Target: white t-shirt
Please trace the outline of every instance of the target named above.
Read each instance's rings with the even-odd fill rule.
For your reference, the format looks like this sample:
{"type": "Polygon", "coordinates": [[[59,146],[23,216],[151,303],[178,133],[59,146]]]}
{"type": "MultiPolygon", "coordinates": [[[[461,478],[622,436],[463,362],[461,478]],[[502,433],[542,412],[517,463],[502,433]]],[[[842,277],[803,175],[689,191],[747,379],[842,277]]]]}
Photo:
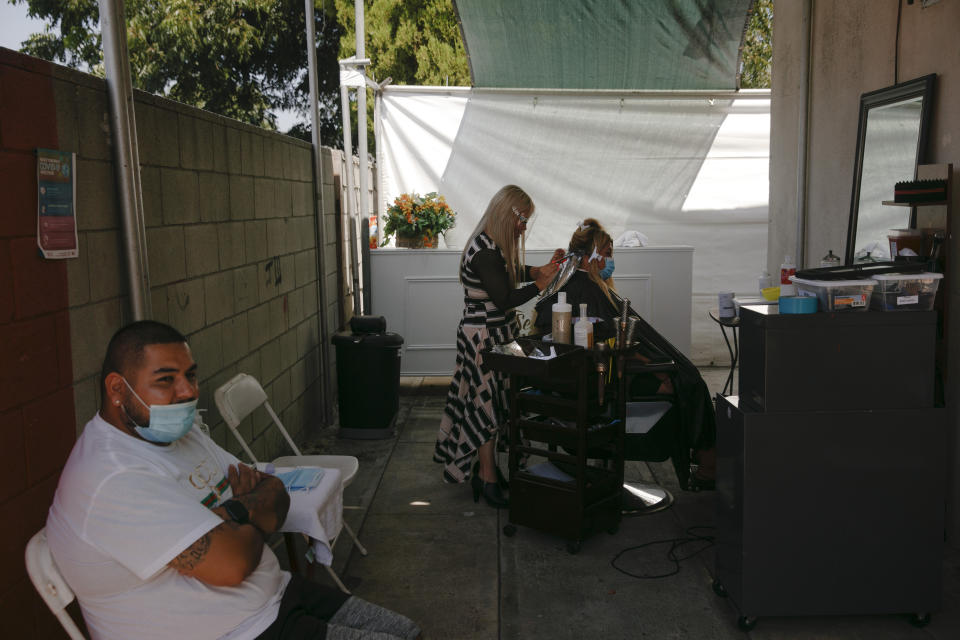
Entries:
{"type": "Polygon", "coordinates": [[[186,436],[167,446],[155,445],[123,433],[97,415],[88,423],[74,447],[63,470],[46,525],[49,546],[60,571],[77,596],[93,640],[206,639],[228,637],[232,640],[253,639],[276,619],[282,594],[291,576],[281,570],[273,551],[266,545],[256,570],[238,587],[217,587],[180,574],[166,565],[205,533],[223,521],[205,505],[215,506],[233,495],[226,478],[227,466],[238,461],[195,427],[186,436]]]}

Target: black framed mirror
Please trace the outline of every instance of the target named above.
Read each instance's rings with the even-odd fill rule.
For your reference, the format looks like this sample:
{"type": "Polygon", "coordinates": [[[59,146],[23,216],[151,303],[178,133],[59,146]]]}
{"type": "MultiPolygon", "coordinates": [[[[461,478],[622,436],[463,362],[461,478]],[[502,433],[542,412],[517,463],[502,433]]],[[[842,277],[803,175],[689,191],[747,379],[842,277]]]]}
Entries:
{"type": "Polygon", "coordinates": [[[924,163],[936,73],[861,95],[852,196],[845,257],[845,265],[890,260],[888,237],[891,229],[902,229],[911,227],[911,207],[884,206],[881,201],[893,199],[894,186],[898,182],[915,179],[917,165],[924,163]]]}

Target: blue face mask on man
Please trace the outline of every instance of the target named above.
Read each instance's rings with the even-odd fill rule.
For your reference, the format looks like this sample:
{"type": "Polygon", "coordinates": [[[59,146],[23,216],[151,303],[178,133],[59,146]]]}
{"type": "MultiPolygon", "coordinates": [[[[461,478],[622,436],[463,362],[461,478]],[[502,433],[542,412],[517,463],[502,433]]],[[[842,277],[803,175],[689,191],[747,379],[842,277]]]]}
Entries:
{"type": "Polygon", "coordinates": [[[166,405],[147,405],[133,389],[131,385],[124,379],[126,385],[141,404],[147,407],[149,411],[149,419],[147,427],[134,424],[136,432],[144,439],[157,444],[164,444],[174,442],[188,433],[194,424],[196,412],[197,399],[181,403],[166,405]]]}
{"type": "Polygon", "coordinates": [[[614,260],[611,256],[605,259],[605,266],[599,273],[600,278],[603,280],[609,279],[612,275],[614,271],[614,260]]]}

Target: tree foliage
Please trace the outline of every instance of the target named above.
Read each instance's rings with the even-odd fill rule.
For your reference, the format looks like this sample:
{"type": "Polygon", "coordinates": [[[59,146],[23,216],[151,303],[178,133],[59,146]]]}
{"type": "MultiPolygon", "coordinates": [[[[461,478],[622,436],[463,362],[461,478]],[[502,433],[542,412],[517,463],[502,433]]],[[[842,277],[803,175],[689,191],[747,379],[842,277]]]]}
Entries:
{"type": "Polygon", "coordinates": [[[740,84],[742,88],[767,88],[771,87],[772,31],[773,0],[756,0],[747,24],[742,55],[742,68],[740,84]]]}
{"type": "MultiPolygon", "coordinates": [[[[470,85],[470,79],[465,50],[451,0],[364,0],[365,56],[373,61],[368,74],[379,81],[391,77],[394,84],[439,85],[470,85]]],[[[338,20],[344,29],[340,44],[341,59],[356,53],[354,0],[336,0],[338,20]]]]}
{"type": "MultiPolygon", "coordinates": [[[[451,0],[364,0],[365,57],[372,60],[366,74],[380,83],[390,77],[392,84],[408,85],[449,85],[470,86],[470,78],[466,55],[459,27],[451,0]]],[[[340,58],[347,58],[356,54],[355,8],[353,0],[335,0],[338,21],[343,27],[340,43],[340,58]]],[[[368,140],[372,146],[374,140],[373,119],[373,97],[368,89],[367,112],[368,140]]],[[[357,104],[351,96],[351,116],[354,150],[357,144],[357,104]]]]}
{"type": "MultiPolygon", "coordinates": [[[[125,4],[128,49],[134,87],[262,127],[275,128],[276,122],[272,109],[294,109],[306,114],[309,98],[306,58],[304,4],[299,0],[127,0],[125,4]]],[[[98,0],[14,0],[28,5],[30,16],[44,20],[48,25],[44,33],[32,34],[21,49],[26,53],[103,75],[98,0]]],[[[321,98],[322,136],[338,139],[340,127],[336,55],[342,30],[336,21],[332,1],[317,0],[320,6],[315,12],[321,98]]]]}

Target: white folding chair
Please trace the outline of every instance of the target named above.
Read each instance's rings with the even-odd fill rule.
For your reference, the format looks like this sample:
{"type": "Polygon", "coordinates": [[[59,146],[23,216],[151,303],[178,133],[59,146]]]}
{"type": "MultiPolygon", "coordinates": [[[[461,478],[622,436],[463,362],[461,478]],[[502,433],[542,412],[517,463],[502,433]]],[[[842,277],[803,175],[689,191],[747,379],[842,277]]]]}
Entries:
{"type": "Polygon", "coordinates": [[[65,609],[74,599],[74,594],[61,575],[54,561],[49,549],[44,528],[34,534],[26,546],[25,559],[27,571],[34,586],[46,604],[72,640],[87,640],[65,609]]]}
{"type": "MultiPolygon", "coordinates": [[[[356,457],[343,455],[302,455],[271,406],[264,390],[255,378],[245,373],[239,373],[215,391],[215,402],[221,415],[245,452],[254,463],[259,462],[239,432],[239,424],[258,407],[263,405],[295,455],[279,457],[272,462],[277,467],[313,466],[338,469],[341,474],[343,490],[351,483],[359,468],[359,462],[356,457]]],[[[342,527],[352,539],[358,551],[366,557],[367,551],[347,522],[343,520],[342,527]]],[[[329,565],[327,570],[340,589],[346,593],[351,593],[329,565]]],[[[359,509],[359,506],[344,506],[343,509],[359,509]]],[[[329,542],[332,549],[336,542],[338,536],[329,542]]]]}

